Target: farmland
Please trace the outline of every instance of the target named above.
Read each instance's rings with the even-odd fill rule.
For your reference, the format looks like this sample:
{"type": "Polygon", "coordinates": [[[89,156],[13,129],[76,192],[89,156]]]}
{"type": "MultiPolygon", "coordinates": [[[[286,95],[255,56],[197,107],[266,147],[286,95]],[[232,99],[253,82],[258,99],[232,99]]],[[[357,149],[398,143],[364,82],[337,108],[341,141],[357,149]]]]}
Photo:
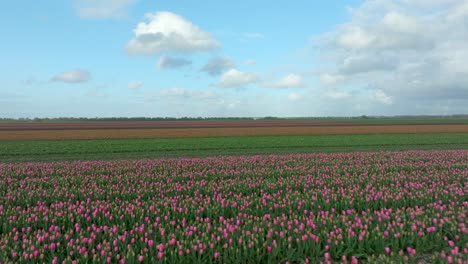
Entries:
{"type": "Polygon", "coordinates": [[[30,123],[8,123],[0,124],[0,140],[49,139],[98,139],[147,138],[176,138],[199,137],[224,137],[241,136],[316,135],[359,134],[438,133],[468,133],[468,123],[425,123],[403,124],[373,124],[342,122],[279,121],[271,122],[259,121],[261,122],[106,122],[84,123],[56,123],[52,124],[30,123]]]}
{"type": "Polygon", "coordinates": [[[468,257],[468,188],[467,184],[468,154],[466,150],[431,151],[326,153],[306,154],[134,160],[18,163],[14,164],[0,163],[0,223],[0,260],[7,262],[35,262],[60,263],[64,261],[137,263],[224,263],[236,261],[240,263],[316,263],[320,261],[385,263],[396,262],[415,263],[422,261],[438,263],[466,261],[468,257]]]}
{"type": "Polygon", "coordinates": [[[319,122],[307,120],[243,121],[137,122],[92,122],[32,123],[0,123],[0,263],[168,263],[451,263],[468,262],[468,124],[463,122],[397,122],[385,120],[366,122],[328,120],[319,122]]]}
{"type": "Polygon", "coordinates": [[[302,153],[311,152],[366,151],[393,150],[426,149],[468,149],[468,135],[464,133],[424,133],[422,134],[384,134],[362,135],[315,135],[293,136],[254,136],[232,137],[188,138],[107,139],[81,140],[12,140],[0,141],[0,161],[71,160],[75,159],[88,160],[175,157],[201,157],[221,155],[302,153]]]}

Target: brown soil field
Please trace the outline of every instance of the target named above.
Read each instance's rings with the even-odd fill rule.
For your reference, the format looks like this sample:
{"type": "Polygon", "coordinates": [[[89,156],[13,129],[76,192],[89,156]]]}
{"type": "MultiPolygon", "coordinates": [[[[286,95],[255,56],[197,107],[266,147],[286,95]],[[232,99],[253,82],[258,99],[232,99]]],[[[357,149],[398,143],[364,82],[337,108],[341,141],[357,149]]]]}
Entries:
{"type": "MultiPolygon", "coordinates": [[[[246,128],[269,127],[308,127],[361,126],[404,125],[404,124],[373,124],[346,122],[342,121],[338,122],[322,121],[231,121],[227,122],[223,121],[138,121],[116,122],[112,121],[110,122],[90,122],[68,123],[0,123],[0,131],[13,131],[36,130],[80,130],[113,129],[177,129],[184,128],[188,129],[199,128],[246,128]]],[[[416,123],[418,124],[405,124],[407,125],[446,125],[449,123],[416,123]]],[[[452,125],[458,125],[464,123],[450,123],[452,125]]]]}
{"type": "Polygon", "coordinates": [[[0,123],[0,131],[8,130],[9,131],[34,130],[57,130],[110,129],[136,129],[151,128],[155,129],[182,128],[223,128],[234,127],[238,128],[245,127],[297,127],[320,126],[341,126],[366,125],[364,124],[345,122],[337,122],[303,121],[231,121],[227,122],[219,121],[139,121],[117,122],[110,121],[112,122],[90,122],[68,123],[0,123]]]}
{"type": "Polygon", "coordinates": [[[4,131],[0,131],[0,140],[16,140],[39,139],[101,139],[110,138],[114,139],[123,138],[170,138],[193,137],[245,136],[278,135],[310,135],[333,134],[374,134],[397,133],[468,133],[468,124],[460,124],[456,125],[452,124],[442,125],[390,125],[348,126],[319,126],[297,127],[250,127],[200,128],[175,128],[155,129],[151,128],[137,129],[92,129],[38,130],[4,131]]]}

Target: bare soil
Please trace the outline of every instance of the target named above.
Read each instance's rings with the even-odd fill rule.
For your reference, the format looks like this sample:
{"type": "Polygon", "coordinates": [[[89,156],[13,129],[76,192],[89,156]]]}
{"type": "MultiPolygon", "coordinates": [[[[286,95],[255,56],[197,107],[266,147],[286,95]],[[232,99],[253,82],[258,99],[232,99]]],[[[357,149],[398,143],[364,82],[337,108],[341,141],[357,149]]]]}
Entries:
{"type": "Polygon", "coordinates": [[[210,137],[233,136],[256,136],[279,135],[319,135],[342,134],[370,134],[415,133],[468,133],[468,124],[448,124],[444,125],[438,124],[436,125],[349,125],[345,126],[341,125],[314,126],[281,126],[259,127],[215,127],[175,128],[112,128],[88,129],[84,128],[72,129],[43,128],[38,130],[4,130],[0,129],[0,140],[52,139],[98,139],[111,138],[115,139],[122,138],[170,138],[193,137],[210,137]]]}

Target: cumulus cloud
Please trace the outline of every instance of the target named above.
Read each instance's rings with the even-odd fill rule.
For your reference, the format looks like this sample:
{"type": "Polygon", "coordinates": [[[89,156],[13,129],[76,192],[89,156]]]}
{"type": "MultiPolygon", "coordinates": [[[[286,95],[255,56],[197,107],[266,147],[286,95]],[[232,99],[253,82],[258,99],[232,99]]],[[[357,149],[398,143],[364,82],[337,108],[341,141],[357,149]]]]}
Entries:
{"type": "Polygon", "coordinates": [[[213,58],[205,64],[201,70],[202,71],[207,73],[212,76],[217,76],[230,69],[232,69],[236,67],[235,63],[229,58],[227,57],[217,57],[213,58]]]}
{"type": "Polygon", "coordinates": [[[134,30],[135,36],[128,44],[126,48],[129,54],[138,55],[148,55],[165,52],[177,52],[190,53],[211,50],[220,46],[220,45],[212,36],[181,16],[170,12],[158,12],[146,14],[147,22],[140,22],[134,30]]]}
{"type": "Polygon", "coordinates": [[[243,72],[236,69],[230,69],[222,75],[218,84],[217,85],[218,87],[225,88],[244,87],[254,83],[258,82],[259,79],[257,75],[254,73],[243,72]]]}
{"type": "Polygon", "coordinates": [[[131,82],[128,84],[128,88],[132,90],[137,90],[143,86],[144,84],[144,82],[142,81],[133,81],[135,82],[131,82]]]}
{"type": "Polygon", "coordinates": [[[51,81],[55,82],[74,83],[81,83],[88,82],[91,78],[91,74],[86,70],[79,69],[75,69],[75,70],[66,71],[58,74],[53,77],[52,77],[51,81]]]}
{"type": "Polygon", "coordinates": [[[266,84],[267,87],[284,89],[282,88],[294,88],[301,87],[303,84],[303,76],[298,74],[294,74],[292,73],[285,76],[279,80],[275,82],[268,84],[266,84]]]}
{"type": "Polygon", "coordinates": [[[130,6],[136,2],[136,0],[75,0],[74,3],[76,11],[79,16],[83,18],[121,18],[127,16],[127,10],[130,6]]]}
{"type": "MultiPolygon", "coordinates": [[[[359,7],[351,9],[351,20],[339,26],[334,31],[326,33],[318,38],[323,51],[322,55],[327,59],[327,71],[320,76],[321,83],[334,86],[349,85],[366,90],[377,103],[405,107],[409,105],[397,105],[403,102],[407,104],[431,104],[435,107],[441,100],[468,100],[468,44],[468,0],[388,0],[384,1],[366,0],[359,7]]],[[[331,98],[345,96],[339,92],[333,91],[326,95],[331,98]]]]}
{"type": "Polygon", "coordinates": [[[159,69],[175,69],[184,67],[188,66],[192,64],[192,61],[187,59],[162,56],[159,60],[157,67],[159,69]]]}

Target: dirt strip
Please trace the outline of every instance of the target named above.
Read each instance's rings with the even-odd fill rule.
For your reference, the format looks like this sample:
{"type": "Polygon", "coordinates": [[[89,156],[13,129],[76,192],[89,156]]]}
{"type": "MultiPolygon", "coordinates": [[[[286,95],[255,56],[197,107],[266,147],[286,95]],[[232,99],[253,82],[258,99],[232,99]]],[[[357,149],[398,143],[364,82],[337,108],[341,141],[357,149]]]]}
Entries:
{"type": "Polygon", "coordinates": [[[111,138],[115,139],[122,138],[170,138],[193,137],[241,136],[280,135],[310,135],[333,134],[374,134],[397,133],[468,133],[468,124],[463,125],[397,125],[365,126],[346,126],[308,127],[283,127],[229,128],[188,128],[166,129],[101,129],[79,130],[50,130],[28,131],[0,131],[0,140],[16,140],[39,139],[98,139],[111,138]]]}
{"type": "MultiPolygon", "coordinates": [[[[236,124],[237,123],[223,124],[214,123],[212,124],[195,124],[191,125],[183,124],[167,124],[147,125],[147,126],[135,124],[124,126],[115,125],[91,126],[86,125],[72,126],[59,126],[55,125],[47,126],[0,126],[0,131],[26,131],[31,130],[35,131],[44,130],[48,131],[57,130],[95,130],[110,129],[114,130],[119,129],[179,129],[183,128],[187,129],[204,128],[257,128],[262,127],[266,128],[293,127],[335,127],[358,126],[363,126],[367,127],[372,126],[400,126],[406,124],[364,124],[342,123],[322,123],[318,124],[302,123],[283,124],[281,123],[270,124],[266,123],[236,124]]],[[[421,124],[410,124],[413,126],[425,126],[429,125],[434,126],[444,126],[448,124],[421,124]]],[[[453,125],[460,125],[458,124],[450,124],[453,125]]]]}
{"type": "Polygon", "coordinates": [[[207,128],[216,127],[220,128],[229,127],[274,127],[279,126],[283,127],[296,126],[339,126],[343,125],[347,126],[352,125],[360,125],[360,123],[344,122],[337,122],[297,121],[232,121],[228,122],[218,121],[155,121],[130,121],[128,122],[91,122],[69,123],[0,123],[0,130],[27,130],[31,129],[38,130],[42,130],[81,129],[104,129],[102,128],[119,129],[158,128],[207,128]]]}

